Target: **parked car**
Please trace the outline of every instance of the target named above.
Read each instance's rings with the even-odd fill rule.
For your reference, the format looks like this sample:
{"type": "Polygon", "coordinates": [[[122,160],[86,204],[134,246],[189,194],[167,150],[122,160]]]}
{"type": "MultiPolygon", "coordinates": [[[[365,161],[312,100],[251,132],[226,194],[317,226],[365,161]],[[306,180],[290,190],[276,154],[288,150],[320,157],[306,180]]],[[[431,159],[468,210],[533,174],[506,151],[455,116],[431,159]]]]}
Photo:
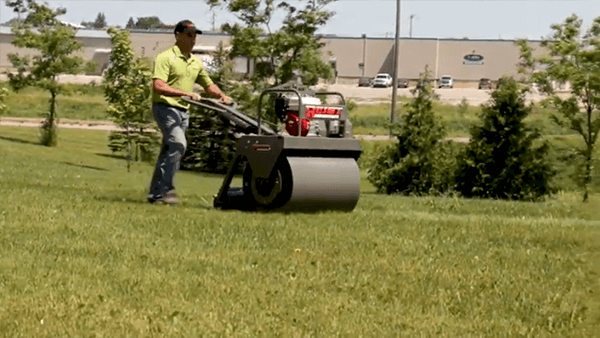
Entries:
{"type": "Polygon", "coordinates": [[[397,80],[397,87],[400,88],[408,88],[408,83],[409,85],[408,79],[404,78],[400,78],[398,79],[397,80]]]}
{"type": "Polygon", "coordinates": [[[492,81],[488,78],[481,78],[479,82],[478,89],[493,89],[493,85],[492,81]]]}
{"type": "Polygon", "coordinates": [[[391,75],[383,73],[379,74],[378,73],[373,82],[373,87],[390,87],[392,84],[393,79],[392,79],[391,75]]]}
{"type": "Polygon", "coordinates": [[[369,77],[360,77],[358,82],[358,86],[361,87],[365,86],[370,87],[372,84],[373,79],[369,77]]]}
{"type": "Polygon", "coordinates": [[[445,75],[440,78],[439,84],[439,88],[453,88],[453,79],[451,76],[445,75]]]}

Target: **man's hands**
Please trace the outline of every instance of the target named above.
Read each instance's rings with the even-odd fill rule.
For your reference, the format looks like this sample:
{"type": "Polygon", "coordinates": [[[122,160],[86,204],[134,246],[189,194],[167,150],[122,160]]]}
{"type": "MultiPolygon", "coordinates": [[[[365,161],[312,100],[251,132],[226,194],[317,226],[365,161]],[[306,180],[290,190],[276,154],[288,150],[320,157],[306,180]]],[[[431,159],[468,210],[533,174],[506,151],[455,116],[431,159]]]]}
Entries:
{"type": "Polygon", "coordinates": [[[212,84],[206,87],[204,87],[205,90],[207,95],[211,97],[219,98],[219,102],[222,104],[229,105],[234,105],[234,103],[232,99],[226,95],[218,88],[216,84],[212,83],[212,84]]]}
{"type": "MultiPolygon", "coordinates": [[[[229,105],[233,105],[234,103],[234,101],[229,97],[225,95],[222,95],[219,100],[220,103],[222,104],[229,105]]],[[[201,95],[197,93],[193,92],[186,95],[184,95],[195,101],[200,101],[201,99],[201,95]]]]}
{"type": "Polygon", "coordinates": [[[220,98],[219,102],[226,105],[233,105],[234,102],[233,101],[231,98],[225,95],[224,95],[220,98]]]}
{"type": "Polygon", "coordinates": [[[191,94],[186,96],[190,97],[192,100],[196,101],[200,101],[201,99],[201,95],[197,93],[189,93],[191,94]]]}

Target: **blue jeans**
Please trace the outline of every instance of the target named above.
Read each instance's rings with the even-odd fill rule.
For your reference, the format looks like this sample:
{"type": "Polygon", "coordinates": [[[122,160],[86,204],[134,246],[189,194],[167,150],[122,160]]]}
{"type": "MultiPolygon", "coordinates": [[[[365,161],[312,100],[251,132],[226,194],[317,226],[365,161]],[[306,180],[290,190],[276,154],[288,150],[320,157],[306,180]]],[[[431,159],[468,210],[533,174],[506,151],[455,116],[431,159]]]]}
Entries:
{"type": "Polygon", "coordinates": [[[153,104],[152,108],[154,117],[162,133],[163,138],[162,145],[150,186],[149,198],[156,199],[163,197],[170,191],[174,191],[174,175],[179,169],[181,160],[187,145],[185,134],[189,124],[189,112],[183,109],[164,105],[153,104]]]}

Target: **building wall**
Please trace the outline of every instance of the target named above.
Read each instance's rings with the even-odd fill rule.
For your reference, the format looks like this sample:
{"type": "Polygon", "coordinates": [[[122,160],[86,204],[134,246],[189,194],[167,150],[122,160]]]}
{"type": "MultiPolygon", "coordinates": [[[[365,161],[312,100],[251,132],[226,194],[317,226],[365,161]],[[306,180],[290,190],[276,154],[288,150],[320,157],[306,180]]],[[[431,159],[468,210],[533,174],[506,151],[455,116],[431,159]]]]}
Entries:
{"type": "MultiPolygon", "coordinates": [[[[467,40],[445,39],[416,39],[402,38],[399,45],[399,77],[416,80],[428,65],[431,78],[438,78],[443,75],[450,75],[459,83],[473,83],[484,77],[494,80],[504,75],[515,75],[519,56],[519,50],[512,40],[467,40]],[[471,65],[463,63],[466,54],[478,54],[484,57],[481,64],[471,65]]],[[[394,38],[344,37],[334,37],[328,36],[323,38],[323,61],[336,63],[339,80],[356,81],[361,76],[373,77],[378,73],[393,73],[394,38]],[[364,69],[358,66],[364,62],[364,69]]],[[[139,56],[153,59],[157,54],[173,45],[175,41],[172,31],[155,32],[132,31],[130,35],[134,52],[139,56]]],[[[111,48],[110,36],[104,31],[93,31],[79,30],[75,38],[86,47],[78,54],[89,60],[105,60],[97,55],[111,48]]],[[[11,43],[13,36],[8,27],[0,27],[0,70],[13,68],[7,57],[8,53],[30,54],[32,51],[15,48],[11,43]]],[[[215,46],[221,41],[228,45],[231,38],[224,34],[208,32],[198,37],[197,44],[215,46]]],[[[533,41],[532,44],[538,56],[542,52],[538,41],[533,41]]]]}
{"type": "MultiPolygon", "coordinates": [[[[444,75],[451,75],[455,80],[462,81],[473,81],[482,78],[488,78],[495,80],[505,75],[512,76],[517,75],[517,64],[519,61],[519,47],[515,46],[513,41],[504,41],[492,40],[482,41],[460,40],[440,40],[439,44],[438,77],[444,75]],[[470,64],[464,60],[464,56],[470,54],[475,54],[483,56],[482,64],[470,64]]],[[[539,47],[539,42],[531,42],[532,46],[538,49],[538,54],[542,51],[539,47]]]]}
{"type": "MultiPolygon", "coordinates": [[[[152,59],[159,53],[169,48],[175,44],[175,38],[173,32],[140,32],[132,31],[130,35],[132,47],[137,55],[147,57],[152,59]]],[[[220,41],[223,41],[225,45],[228,45],[230,37],[224,34],[205,33],[197,37],[196,42],[197,45],[203,45],[214,46],[218,45],[220,41]]]]}
{"type": "MultiPolygon", "coordinates": [[[[398,76],[401,78],[405,78],[415,80],[419,78],[421,73],[425,71],[426,65],[431,73],[431,77],[435,77],[437,46],[436,40],[422,40],[414,39],[406,40],[402,39],[399,44],[399,56],[398,61],[399,67],[398,76]]],[[[390,69],[389,74],[393,74],[393,45],[389,55],[387,69],[390,69]]]]}
{"type": "MultiPolygon", "coordinates": [[[[0,69],[11,69],[12,65],[8,58],[8,54],[12,53],[16,53],[20,55],[34,55],[38,54],[37,52],[29,49],[19,48],[11,44],[13,38],[13,34],[3,34],[0,31],[0,69]]],[[[83,46],[82,50],[74,54],[80,56],[86,60],[93,60],[97,49],[108,49],[112,48],[111,40],[107,37],[76,37],[76,40],[82,44],[83,46]]]]}
{"type": "Polygon", "coordinates": [[[372,38],[335,38],[332,37],[323,39],[324,44],[323,51],[323,60],[328,61],[332,58],[336,59],[338,74],[341,77],[346,77],[357,78],[364,75],[365,76],[374,77],[379,71],[388,54],[393,43],[393,40],[372,38]],[[364,71],[358,66],[364,61],[365,66],[364,71]]]}

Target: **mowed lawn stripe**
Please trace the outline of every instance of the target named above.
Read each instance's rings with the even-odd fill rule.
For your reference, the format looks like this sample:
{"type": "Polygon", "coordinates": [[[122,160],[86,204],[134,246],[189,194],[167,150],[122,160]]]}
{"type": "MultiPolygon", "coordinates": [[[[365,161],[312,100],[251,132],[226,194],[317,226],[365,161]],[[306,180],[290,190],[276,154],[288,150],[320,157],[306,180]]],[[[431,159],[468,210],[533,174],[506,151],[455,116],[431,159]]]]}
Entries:
{"type": "Polygon", "coordinates": [[[149,205],[144,199],[153,165],[137,163],[128,174],[123,160],[108,153],[106,131],[61,130],[58,148],[35,146],[36,130],[0,127],[0,326],[0,336],[194,337],[207,336],[248,337],[329,336],[368,337],[407,336],[447,337],[516,336],[593,336],[598,328],[598,271],[600,234],[596,195],[588,204],[581,204],[578,195],[566,192],[544,202],[532,203],[444,198],[386,196],[373,194],[370,184],[361,182],[364,192],[354,213],[323,212],[314,214],[253,213],[215,210],[209,207],[223,177],[181,171],[176,184],[183,203],[175,207],[149,205]]]}

